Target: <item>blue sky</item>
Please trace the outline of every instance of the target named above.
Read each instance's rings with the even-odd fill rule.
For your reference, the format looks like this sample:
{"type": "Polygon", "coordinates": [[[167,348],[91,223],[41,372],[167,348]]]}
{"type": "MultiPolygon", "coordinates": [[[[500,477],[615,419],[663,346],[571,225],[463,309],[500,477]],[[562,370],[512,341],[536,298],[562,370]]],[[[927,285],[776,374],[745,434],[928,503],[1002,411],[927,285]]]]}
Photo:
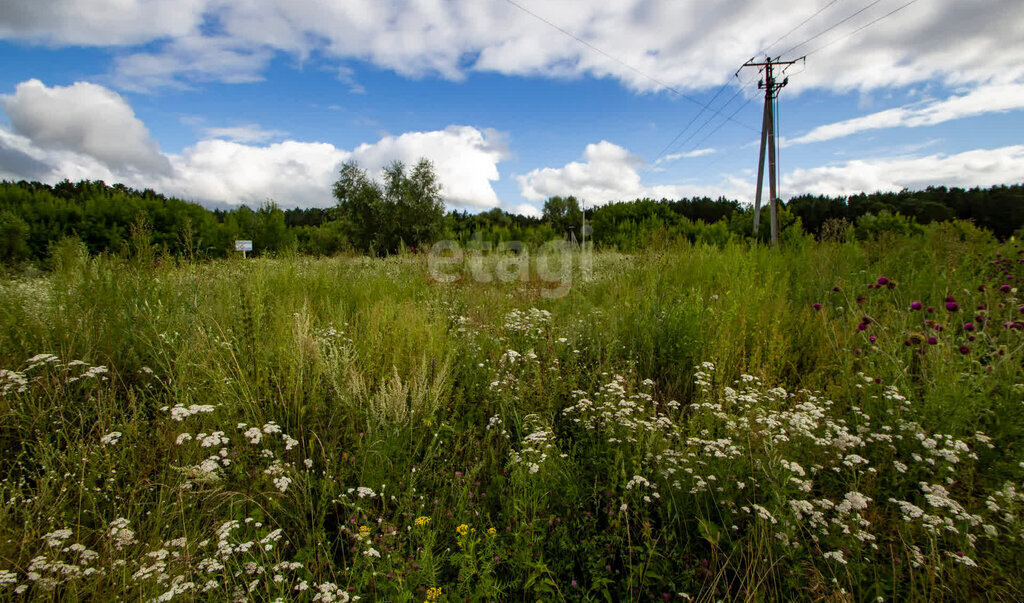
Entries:
{"type": "Polygon", "coordinates": [[[547,196],[574,194],[592,204],[643,197],[724,196],[749,202],[753,195],[761,110],[756,70],[735,71],[751,55],[810,56],[789,70],[790,84],[780,96],[782,197],[803,193],[839,194],[941,185],[970,187],[1024,182],[1024,46],[1024,4],[1016,0],[799,0],[784,7],[765,1],[621,0],[616,2],[487,0],[297,0],[285,4],[262,0],[234,4],[210,0],[11,0],[0,12],[0,178],[54,181],[85,178],[119,181],[210,204],[258,204],[269,198],[286,207],[331,205],[330,186],[341,162],[354,159],[374,174],[391,160],[433,159],[449,207],[474,211],[495,207],[535,214],[547,196]]]}

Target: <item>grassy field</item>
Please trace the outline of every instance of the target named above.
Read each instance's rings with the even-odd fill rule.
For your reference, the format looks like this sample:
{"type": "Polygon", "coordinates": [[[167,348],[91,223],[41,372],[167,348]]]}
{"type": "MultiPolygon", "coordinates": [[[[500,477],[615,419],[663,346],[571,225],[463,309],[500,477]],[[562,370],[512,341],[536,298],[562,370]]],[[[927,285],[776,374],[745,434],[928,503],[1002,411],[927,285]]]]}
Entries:
{"type": "MultiPolygon", "coordinates": [[[[0,597],[55,600],[552,601],[749,600],[814,601],[1021,600],[1024,594],[1024,408],[1019,251],[967,227],[930,226],[924,236],[859,244],[796,242],[784,248],[665,246],[634,255],[596,252],[588,276],[577,253],[571,285],[557,298],[540,279],[437,282],[424,256],[316,259],[293,257],[191,263],[87,257],[71,244],[57,250],[52,274],[8,277],[0,285],[0,597]]],[[[487,270],[506,259],[487,258],[487,270]]]]}

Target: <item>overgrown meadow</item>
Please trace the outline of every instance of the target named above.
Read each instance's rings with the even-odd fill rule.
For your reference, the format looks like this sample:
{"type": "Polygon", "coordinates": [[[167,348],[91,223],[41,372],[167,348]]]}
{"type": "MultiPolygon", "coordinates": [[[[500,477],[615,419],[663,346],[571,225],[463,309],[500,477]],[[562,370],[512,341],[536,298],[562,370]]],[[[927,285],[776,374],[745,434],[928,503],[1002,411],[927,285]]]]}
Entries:
{"type": "Polygon", "coordinates": [[[425,256],[319,259],[288,257],[194,263],[88,256],[73,242],[54,249],[52,274],[6,277],[0,290],[0,598],[57,600],[537,601],[764,600],[888,601],[1024,599],[1024,352],[1021,250],[962,224],[930,225],[921,236],[864,243],[789,242],[783,247],[665,245],[635,254],[596,252],[590,277],[577,269],[567,295],[552,299],[543,280],[441,283],[430,277],[425,256]]]}

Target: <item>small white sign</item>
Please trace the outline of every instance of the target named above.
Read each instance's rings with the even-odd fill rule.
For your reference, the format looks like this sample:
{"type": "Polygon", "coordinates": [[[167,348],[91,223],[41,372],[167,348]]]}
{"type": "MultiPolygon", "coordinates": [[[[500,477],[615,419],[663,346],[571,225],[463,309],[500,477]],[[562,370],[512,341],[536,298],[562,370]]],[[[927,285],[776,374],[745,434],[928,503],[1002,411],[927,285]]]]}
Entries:
{"type": "Polygon", "coordinates": [[[235,247],[236,251],[253,251],[253,244],[251,240],[235,240],[235,247]]]}

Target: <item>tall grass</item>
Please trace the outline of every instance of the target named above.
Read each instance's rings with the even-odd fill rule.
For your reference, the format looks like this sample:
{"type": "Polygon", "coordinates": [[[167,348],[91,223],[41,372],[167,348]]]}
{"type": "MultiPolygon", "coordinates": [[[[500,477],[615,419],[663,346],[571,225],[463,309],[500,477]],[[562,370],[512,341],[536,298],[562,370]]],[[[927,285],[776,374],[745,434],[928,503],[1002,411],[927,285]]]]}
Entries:
{"type": "Polygon", "coordinates": [[[52,275],[8,278],[0,289],[0,594],[50,599],[481,600],[848,600],[1021,599],[1022,384],[1018,294],[998,287],[1018,277],[1015,248],[961,227],[938,226],[919,236],[874,244],[800,243],[779,250],[741,245],[665,247],[635,254],[597,253],[590,278],[578,271],[563,298],[545,296],[543,282],[434,282],[423,256],[317,259],[295,257],[198,263],[95,257],[70,244],[55,249],[52,275]],[[947,312],[945,296],[955,297],[960,309],[947,312]]]}

